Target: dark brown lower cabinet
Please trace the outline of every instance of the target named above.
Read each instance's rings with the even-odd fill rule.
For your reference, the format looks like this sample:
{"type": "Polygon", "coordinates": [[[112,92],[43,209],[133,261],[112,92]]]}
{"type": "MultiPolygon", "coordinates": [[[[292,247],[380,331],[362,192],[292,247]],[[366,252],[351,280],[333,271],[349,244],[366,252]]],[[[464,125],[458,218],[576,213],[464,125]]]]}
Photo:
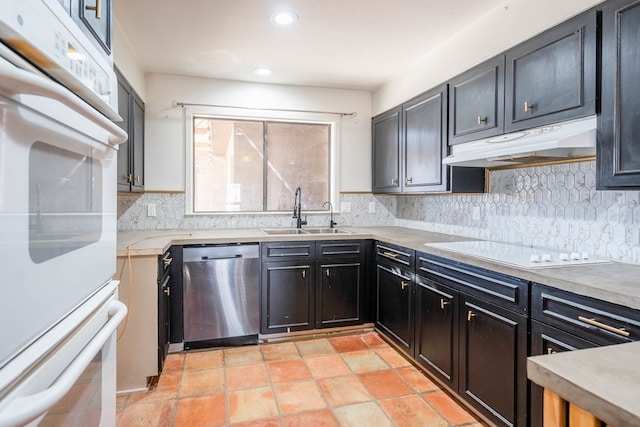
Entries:
{"type": "Polygon", "coordinates": [[[316,328],[322,328],[355,325],[363,323],[363,305],[364,291],[363,287],[364,281],[364,263],[358,259],[347,260],[333,260],[325,262],[318,261],[316,267],[316,328]]]}
{"type": "Polygon", "coordinates": [[[420,276],[416,276],[416,305],[415,338],[415,359],[423,367],[447,385],[453,390],[458,390],[458,304],[459,296],[458,292],[450,288],[420,276]]]}
{"type": "Polygon", "coordinates": [[[413,282],[411,278],[411,274],[397,268],[378,263],[376,277],[376,291],[377,295],[376,314],[376,326],[380,329],[409,355],[413,354],[414,339],[413,335],[414,329],[413,302],[413,282]]]}
{"type": "Polygon", "coordinates": [[[314,323],[313,311],[314,303],[312,263],[304,262],[265,262],[262,268],[262,305],[261,309],[262,323],[261,331],[263,334],[288,332],[311,329],[314,323]]]}
{"type": "Polygon", "coordinates": [[[500,425],[515,426],[526,426],[527,391],[526,368],[527,346],[527,318],[500,307],[466,295],[461,295],[460,306],[460,351],[459,366],[460,372],[459,393],[466,401],[500,425]]]}

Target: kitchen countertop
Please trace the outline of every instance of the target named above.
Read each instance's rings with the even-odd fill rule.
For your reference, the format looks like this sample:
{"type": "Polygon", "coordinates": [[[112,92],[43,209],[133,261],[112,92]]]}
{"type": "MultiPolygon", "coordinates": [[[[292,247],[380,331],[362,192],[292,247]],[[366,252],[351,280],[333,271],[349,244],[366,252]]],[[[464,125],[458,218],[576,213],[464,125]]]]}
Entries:
{"type": "MultiPolygon", "coordinates": [[[[485,259],[424,245],[430,243],[477,240],[470,238],[399,227],[337,227],[350,230],[352,234],[328,235],[269,235],[260,229],[232,229],[125,232],[118,233],[118,256],[158,256],[172,245],[211,243],[258,242],[307,240],[374,239],[457,261],[587,296],[640,310],[640,265],[620,263],[594,264],[534,269],[521,268],[485,259]]],[[[640,425],[640,406],[637,400],[640,395],[640,372],[637,368],[637,355],[640,350],[640,342],[535,357],[528,359],[528,374],[533,381],[555,392],[567,400],[575,403],[613,425],[640,425]]]]}
{"type": "Polygon", "coordinates": [[[640,287],[637,282],[640,275],[640,265],[615,262],[604,264],[594,264],[534,269],[521,268],[438,248],[424,246],[425,243],[477,240],[471,238],[400,227],[337,227],[353,232],[349,234],[268,235],[260,228],[238,229],[184,230],[140,231],[118,233],[118,256],[126,256],[130,249],[130,256],[160,255],[172,245],[216,243],[287,241],[353,239],[373,239],[395,244],[425,253],[443,257],[549,286],[640,310],[640,287]]]}
{"type": "Polygon", "coordinates": [[[565,400],[573,403],[585,409],[601,420],[612,426],[640,426],[640,369],[638,369],[637,356],[640,351],[640,342],[629,343],[540,356],[529,357],[527,364],[528,377],[537,384],[559,395],[565,400]]]}

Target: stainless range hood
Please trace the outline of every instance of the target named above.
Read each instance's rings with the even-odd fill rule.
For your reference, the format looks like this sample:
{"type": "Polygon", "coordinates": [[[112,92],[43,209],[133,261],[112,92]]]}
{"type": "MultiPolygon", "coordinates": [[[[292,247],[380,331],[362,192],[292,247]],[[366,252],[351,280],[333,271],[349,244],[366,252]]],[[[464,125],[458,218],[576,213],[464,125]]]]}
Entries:
{"type": "Polygon", "coordinates": [[[496,167],[584,157],[595,156],[597,119],[596,115],[537,128],[459,144],[451,147],[451,154],[443,160],[443,164],[455,166],[486,167],[496,167]]]}

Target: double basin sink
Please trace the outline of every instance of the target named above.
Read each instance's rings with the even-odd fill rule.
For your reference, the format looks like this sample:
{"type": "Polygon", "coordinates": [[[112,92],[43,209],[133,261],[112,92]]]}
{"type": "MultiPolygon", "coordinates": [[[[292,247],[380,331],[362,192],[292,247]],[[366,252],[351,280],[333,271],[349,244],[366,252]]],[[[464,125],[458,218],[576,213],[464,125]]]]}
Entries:
{"type": "Polygon", "coordinates": [[[266,234],[271,235],[298,235],[321,234],[350,234],[353,232],[339,228],[321,227],[311,227],[309,228],[300,229],[296,228],[266,228],[262,229],[266,234]]]}

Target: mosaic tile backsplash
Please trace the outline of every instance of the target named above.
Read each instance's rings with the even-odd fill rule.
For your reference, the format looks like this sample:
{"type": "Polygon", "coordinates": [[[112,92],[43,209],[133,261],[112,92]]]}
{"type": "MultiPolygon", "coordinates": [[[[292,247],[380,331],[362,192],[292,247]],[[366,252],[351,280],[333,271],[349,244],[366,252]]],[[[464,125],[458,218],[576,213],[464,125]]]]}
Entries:
{"type": "MultiPolygon", "coordinates": [[[[561,250],[567,252],[588,252],[596,256],[627,262],[640,263],[640,191],[595,191],[595,161],[494,171],[490,172],[488,193],[482,194],[403,196],[385,196],[366,194],[342,194],[339,204],[350,203],[352,212],[336,214],[336,221],[341,225],[368,226],[394,225],[516,244],[561,250]],[[369,204],[374,202],[375,212],[369,213],[369,204]]],[[[184,194],[149,193],[141,196],[118,196],[119,230],[234,228],[259,227],[295,227],[295,220],[289,215],[230,215],[184,216],[184,194]],[[158,217],[146,217],[146,206],[150,203],[156,203],[158,217]]],[[[309,225],[323,226],[328,224],[329,214],[313,214],[308,216],[309,225]]]]}

